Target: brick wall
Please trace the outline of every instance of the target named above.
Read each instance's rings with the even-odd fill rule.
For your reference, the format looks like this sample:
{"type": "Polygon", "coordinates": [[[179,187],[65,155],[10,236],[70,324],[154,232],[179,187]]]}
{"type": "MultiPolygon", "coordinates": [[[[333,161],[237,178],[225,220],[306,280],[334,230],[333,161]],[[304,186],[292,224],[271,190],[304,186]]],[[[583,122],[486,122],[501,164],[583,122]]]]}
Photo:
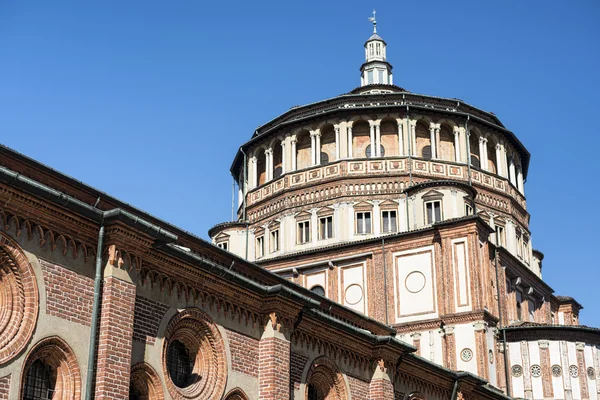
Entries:
{"type": "Polygon", "coordinates": [[[392,384],[389,380],[385,379],[375,379],[370,383],[369,398],[371,400],[395,400],[395,394],[394,389],[392,384]]]}
{"type": "Polygon", "coordinates": [[[260,340],[259,351],[259,398],[262,400],[282,400],[290,398],[289,388],[290,386],[290,343],[281,339],[272,337],[270,338],[264,338],[260,340]]]}
{"type": "Polygon", "coordinates": [[[304,369],[308,361],[308,358],[300,354],[292,352],[290,356],[290,386],[291,390],[299,390],[304,369]]]}
{"type": "Polygon", "coordinates": [[[46,292],[46,313],[55,316],[83,325],[90,326],[93,303],[93,294],[94,282],[92,278],[88,278],[61,266],[40,259],[40,263],[44,279],[46,292]]]}
{"type": "Polygon", "coordinates": [[[348,381],[350,389],[351,394],[351,398],[358,400],[365,399],[365,400],[369,398],[369,383],[354,377],[348,376],[348,381]]]}
{"type": "Polygon", "coordinates": [[[110,276],[104,280],[99,334],[96,385],[96,399],[128,399],[130,378],[132,340],[133,332],[133,317],[135,305],[135,285],[110,276]]]}
{"type": "Polygon", "coordinates": [[[11,375],[10,375],[0,378],[0,400],[8,400],[9,398],[11,375]]]}
{"type": "Polygon", "coordinates": [[[133,339],[140,342],[152,345],[155,343],[158,332],[159,325],[169,306],[163,304],[140,296],[136,296],[134,314],[134,324],[133,339]]]}
{"type": "Polygon", "coordinates": [[[226,330],[232,359],[232,370],[246,374],[254,377],[258,377],[258,358],[259,340],[253,338],[230,330],[226,330]]]}

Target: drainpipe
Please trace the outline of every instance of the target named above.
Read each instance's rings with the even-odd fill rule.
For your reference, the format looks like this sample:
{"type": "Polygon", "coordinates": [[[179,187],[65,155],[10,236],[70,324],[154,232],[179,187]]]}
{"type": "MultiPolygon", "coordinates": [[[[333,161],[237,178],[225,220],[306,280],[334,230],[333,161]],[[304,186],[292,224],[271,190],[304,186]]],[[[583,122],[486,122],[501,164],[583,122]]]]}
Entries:
{"type": "Polygon", "coordinates": [[[247,195],[247,185],[248,187],[247,179],[248,181],[247,174],[247,154],[244,152],[243,147],[240,147],[240,151],[241,151],[244,157],[243,175],[244,175],[243,203],[243,208],[242,219],[246,225],[246,230],[245,237],[246,235],[245,252],[245,259],[248,260],[249,233],[249,228],[248,223],[246,219],[247,195]]]}
{"type": "Polygon", "coordinates": [[[499,237],[497,229],[495,235],[495,242],[496,240],[494,259],[496,279],[497,293],[498,310],[499,318],[499,326],[502,333],[502,340],[504,348],[503,354],[504,362],[504,371],[505,375],[506,387],[507,396],[511,397],[510,374],[509,376],[508,361],[507,350],[506,335],[501,307],[501,303],[499,279],[498,259],[498,255],[499,237]]]}
{"type": "Polygon", "coordinates": [[[102,260],[104,231],[104,216],[101,216],[100,227],[98,235],[98,240],[96,258],[96,265],[94,287],[93,307],[91,320],[88,356],[88,368],[86,380],[86,387],[85,400],[91,400],[93,397],[92,387],[94,384],[95,363],[97,332],[100,303],[100,296],[102,281],[102,260]]]}
{"type": "Polygon", "coordinates": [[[458,389],[459,378],[457,376],[457,378],[454,383],[451,398],[451,400],[456,400],[458,389]]]}
{"type": "Polygon", "coordinates": [[[384,285],[384,289],[385,319],[386,325],[389,325],[388,318],[388,298],[387,277],[387,270],[385,252],[385,238],[382,238],[382,252],[383,266],[384,280],[383,278],[384,285]]]}

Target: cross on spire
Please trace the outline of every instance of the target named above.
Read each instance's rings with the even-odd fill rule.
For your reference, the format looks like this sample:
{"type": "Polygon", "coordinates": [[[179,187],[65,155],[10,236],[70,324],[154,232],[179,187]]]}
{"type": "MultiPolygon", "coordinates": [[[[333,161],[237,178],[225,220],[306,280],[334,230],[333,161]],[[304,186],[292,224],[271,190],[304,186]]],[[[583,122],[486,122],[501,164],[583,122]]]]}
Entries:
{"type": "Polygon", "coordinates": [[[375,34],[377,33],[376,28],[376,23],[377,25],[376,18],[376,10],[374,9],[372,13],[373,15],[373,17],[370,17],[367,19],[373,23],[373,33],[375,34]]]}

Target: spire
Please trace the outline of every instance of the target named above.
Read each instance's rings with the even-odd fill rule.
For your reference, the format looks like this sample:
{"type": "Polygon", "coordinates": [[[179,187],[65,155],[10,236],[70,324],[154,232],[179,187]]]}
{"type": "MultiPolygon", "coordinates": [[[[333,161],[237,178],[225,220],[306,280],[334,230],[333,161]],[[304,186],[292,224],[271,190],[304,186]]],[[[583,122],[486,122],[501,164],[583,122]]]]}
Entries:
{"type": "Polygon", "coordinates": [[[361,86],[373,84],[393,84],[392,79],[392,66],[386,61],[386,43],[377,33],[377,29],[376,10],[373,10],[373,16],[367,19],[373,24],[373,33],[369,38],[365,44],[365,62],[361,67],[361,86]]]}
{"type": "Polygon", "coordinates": [[[377,34],[377,30],[376,25],[377,25],[376,18],[376,10],[374,9],[372,13],[373,13],[373,17],[370,17],[367,19],[373,23],[373,34],[377,34]]]}

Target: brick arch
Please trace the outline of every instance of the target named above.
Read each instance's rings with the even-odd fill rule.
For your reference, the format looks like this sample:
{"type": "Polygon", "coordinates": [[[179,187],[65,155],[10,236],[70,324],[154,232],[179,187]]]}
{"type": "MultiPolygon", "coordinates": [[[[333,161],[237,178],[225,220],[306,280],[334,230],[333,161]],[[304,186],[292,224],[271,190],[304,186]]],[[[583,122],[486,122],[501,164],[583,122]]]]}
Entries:
{"type": "Polygon", "coordinates": [[[28,355],[21,371],[20,398],[22,398],[27,374],[29,368],[35,361],[39,360],[51,367],[52,373],[56,380],[54,387],[55,393],[52,400],[79,400],[81,397],[81,376],[80,369],[75,354],[69,345],[63,340],[57,336],[51,336],[43,339],[35,345],[28,355]]]}
{"type": "Polygon", "coordinates": [[[309,392],[309,385],[312,385],[317,391],[319,400],[348,400],[348,394],[345,381],[342,374],[334,363],[328,357],[322,356],[315,359],[311,365],[306,376],[305,383],[305,399],[308,400],[309,392]]]}
{"type": "Polygon", "coordinates": [[[224,392],[227,379],[227,366],[224,341],[217,327],[208,314],[197,308],[191,308],[182,311],[175,315],[169,323],[164,335],[162,361],[166,385],[172,399],[209,399],[220,398],[224,392]],[[186,388],[179,388],[171,380],[167,366],[167,353],[169,345],[175,340],[182,342],[190,352],[196,353],[195,362],[192,372],[197,375],[198,379],[186,388]]]}
{"type": "Polygon", "coordinates": [[[144,399],[151,400],[164,400],[164,393],[160,379],[156,371],[149,365],[146,363],[142,362],[134,365],[131,369],[131,385],[142,395],[144,399]]]}
{"type": "Polygon", "coordinates": [[[248,396],[241,389],[237,388],[236,388],[232,390],[223,398],[226,400],[249,400],[248,396]]]}
{"type": "Polygon", "coordinates": [[[0,364],[4,364],[19,354],[30,340],[38,318],[39,297],[36,279],[33,269],[24,253],[18,245],[4,233],[0,233],[0,364]]]}

